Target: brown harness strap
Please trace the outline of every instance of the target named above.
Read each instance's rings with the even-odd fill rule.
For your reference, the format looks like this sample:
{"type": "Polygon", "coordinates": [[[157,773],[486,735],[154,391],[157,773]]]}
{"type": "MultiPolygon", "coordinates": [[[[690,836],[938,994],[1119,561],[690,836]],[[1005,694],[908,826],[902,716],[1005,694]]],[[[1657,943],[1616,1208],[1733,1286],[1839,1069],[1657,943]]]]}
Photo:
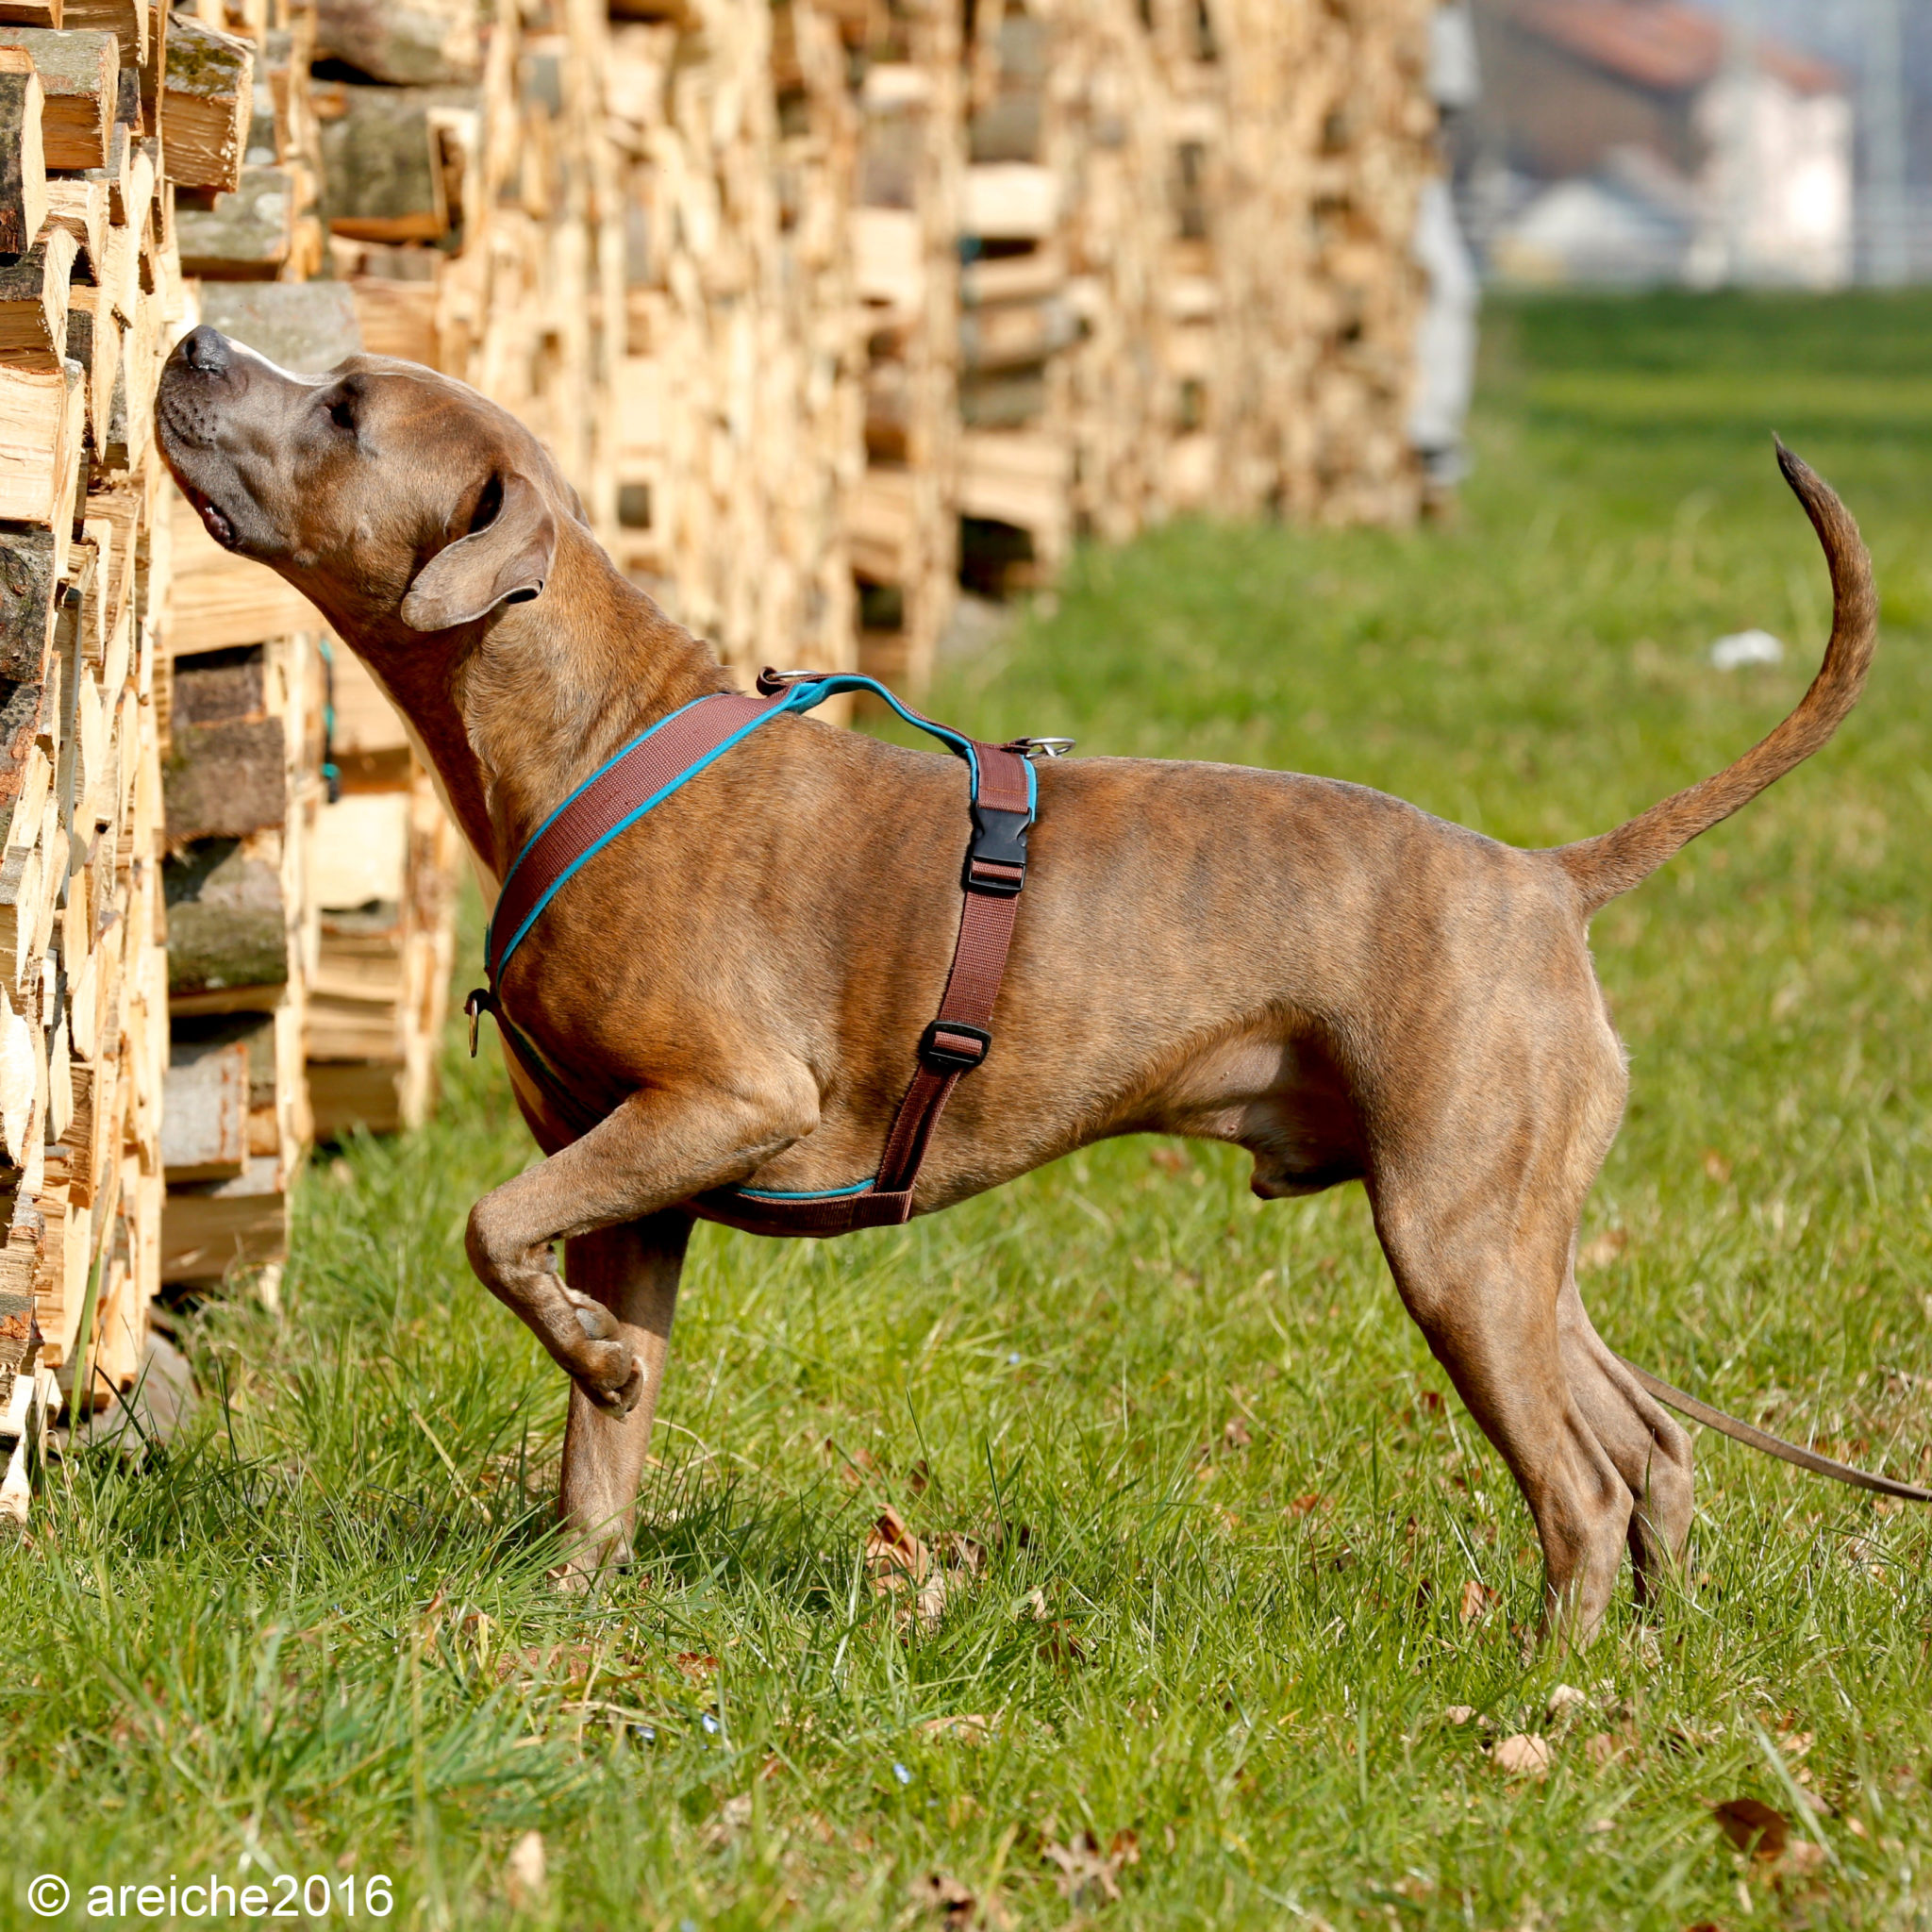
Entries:
{"type": "MultiPolygon", "coordinates": [[[[871,1226],[901,1224],[911,1217],[915,1184],[935,1129],[959,1078],[981,1063],[991,1044],[991,1025],[1016,918],[1024,864],[968,854],[958,937],[937,1018],[927,1026],[919,1045],[919,1064],[889,1131],[876,1175],[869,1191],[824,1198],[779,1198],[740,1189],[711,1191],[691,1203],[701,1216],[757,1234],[824,1237],[871,1226]]],[[[1030,807],[1024,758],[1010,748],[974,742],[981,777],[976,810],[1026,816],[1030,807]]]]}
{"type": "MultiPolygon", "coordinates": [[[[955,954],[938,1014],[919,1041],[916,1070],[891,1123],[875,1176],[852,1188],[805,1195],[735,1188],[713,1190],[688,1204],[696,1214],[763,1235],[827,1237],[863,1227],[903,1224],[912,1213],[913,1191],[939,1120],[959,1079],[984,1060],[1024,876],[1025,837],[1032,816],[1032,790],[1024,747],[982,744],[922,719],[886,693],[894,708],[967,757],[974,774],[971,808],[974,830],[961,877],[962,908],[955,954]]],[[[872,683],[855,678],[815,680],[816,694],[798,691],[799,675],[767,673],[758,680],[763,701],[724,692],[694,701],[597,770],[532,836],[508,874],[485,941],[490,986],[468,996],[473,1056],[480,1012],[493,1014],[512,1070],[573,1140],[601,1120],[507,1013],[500,999],[503,969],[558,891],[603,846],[755,726],[784,710],[804,708],[825,693],[817,685],[872,683]]]]}
{"type": "Polygon", "coordinates": [[[492,986],[500,984],[504,964],[542,908],[573,873],[656,798],[741,731],[779,708],[778,701],[755,699],[735,693],[717,693],[687,706],[592,774],[528,841],[506,879],[490,924],[486,968],[492,986]]]}

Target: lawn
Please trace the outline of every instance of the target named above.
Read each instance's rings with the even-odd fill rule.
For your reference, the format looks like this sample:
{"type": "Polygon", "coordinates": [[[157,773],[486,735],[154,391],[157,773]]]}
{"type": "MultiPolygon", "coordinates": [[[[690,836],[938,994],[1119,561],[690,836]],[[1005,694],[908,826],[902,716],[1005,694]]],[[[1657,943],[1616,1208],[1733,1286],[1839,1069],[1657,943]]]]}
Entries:
{"type": "MultiPolygon", "coordinates": [[[[1523,1657],[1539,1580],[1527,1512],[1397,1303],[1358,1189],[1262,1208],[1226,1151],[1134,1140],[1100,1146],[939,1220],[822,1245],[696,1236],[635,1571],[591,1602],[545,1586],[564,1385],[531,1339],[470,1277],[459,1237],[471,1200],[531,1158],[491,1045],[475,1066],[452,1053],[443,1111],[427,1132],[319,1158],[304,1185],[279,1314],[240,1292],[184,1329],[206,1402],[202,1434],[144,1471],[95,1451],[64,1464],[28,1546],[0,1556],[9,1664],[0,1690],[1,1925],[29,1925],[33,1874],[89,1887],[217,1875],[286,1900],[278,1876],[391,1881],[395,1922],[425,1926],[1932,1926],[1932,1522],[1703,1437],[1691,1562],[1657,1616],[1620,1604],[1588,1655],[1523,1657]],[[891,1510],[934,1564],[924,1591],[899,1589],[869,1533],[891,1510]]],[[[1932,812],[1932,564],[1923,514],[1932,439],[1932,300],[1540,300],[1491,315],[1475,471],[1457,526],[1404,536],[1180,526],[1078,562],[1058,598],[943,678],[937,712],[983,734],[1071,732],[1083,751],[1202,757],[1346,775],[1523,843],[1594,832],[1729,759],[1792,703],[1814,669],[1829,602],[1814,539],[1771,461],[1774,427],[1832,479],[1865,524],[1883,590],[1886,635],[1866,701],[1828,750],[1596,922],[1599,968],[1634,1063],[1630,1116],[1587,1213],[1583,1290],[1607,1340],[1735,1411],[1923,1482],[1932,1465],[1932,934],[1924,861],[1932,812]],[[1757,625],[1787,640],[1781,666],[1715,671],[1711,640],[1757,625]]]]}

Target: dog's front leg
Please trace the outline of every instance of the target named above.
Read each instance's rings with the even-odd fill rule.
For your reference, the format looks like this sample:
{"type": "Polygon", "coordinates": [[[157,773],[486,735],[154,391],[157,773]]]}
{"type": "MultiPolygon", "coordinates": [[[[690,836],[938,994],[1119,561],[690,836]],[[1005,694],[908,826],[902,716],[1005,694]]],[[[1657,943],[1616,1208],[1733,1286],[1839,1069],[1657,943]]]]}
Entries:
{"type": "Polygon", "coordinates": [[[687,1092],[654,1088],[632,1095],[589,1133],[481,1199],[471,1211],[466,1237],[467,1253],[479,1280],[531,1328],[591,1407],[622,1419],[639,1406],[650,1376],[649,1351],[625,1333],[625,1322],[597,1296],[558,1277],[555,1245],[663,1214],[707,1190],[738,1180],[811,1129],[817,1118],[817,1092],[802,1067],[786,1075],[687,1092]]]}
{"type": "Polygon", "coordinates": [[[608,1564],[629,1560],[636,1500],[668,1360],[670,1336],[679,1280],[691,1224],[690,1215],[675,1211],[574,1238],[565,1243],[565,1274],[574,1290],[589,1294],[616,1319],[619,1340],[641,1367],[642,1384],[636,1405],[627,1415],[617,1415],[572,1387],[558,1513],[567,1534],[567,1579],[588,1584],[608,1564]]]}

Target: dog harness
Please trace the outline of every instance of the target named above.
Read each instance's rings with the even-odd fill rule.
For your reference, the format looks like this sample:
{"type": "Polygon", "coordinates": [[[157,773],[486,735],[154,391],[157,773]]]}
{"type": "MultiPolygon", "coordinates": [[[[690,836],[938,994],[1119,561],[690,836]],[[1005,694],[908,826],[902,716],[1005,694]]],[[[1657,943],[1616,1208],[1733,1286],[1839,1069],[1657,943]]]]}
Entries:
{"type": "Polygon", "coordinates": [[[485,937],[487,985],[466,1000],[474,1058],[480,1012],[495,1017],[506,1052],[575,1139],[598,1122],[503,1008],[505,969],[561,889],[603,848],[756,730],[780,716],[804,713],[838,692],[871,690],[905,720],[937,739],[967,764],[972,831],[961,874],[961,916],[953,961],[937,1015],[921,1036],[908,1086],[892,1121],[875,1174],[846,1186],[801,1193],[740,1186],[709,1191],[688,1204],[698,1215],[751,1232],[777,1236],[831,1236],[864,1227],[903,1224],[911,1216],[913,1189],[936,1125],[959,1078],[982,1063],[992,1043],[990,1029],[1025,876],[1027,833],[1036,814],[1037,786],[1030,758],[1059,755],[1072,746],[1069,740],[1022,740],[1000,745],[981,742],[915,713],[876,680],[858,675],[764,671],[758,681],[759,698],[719,692],[689,703],[628,743],[575,790],[525,842],[507,874],[485,937]]]}

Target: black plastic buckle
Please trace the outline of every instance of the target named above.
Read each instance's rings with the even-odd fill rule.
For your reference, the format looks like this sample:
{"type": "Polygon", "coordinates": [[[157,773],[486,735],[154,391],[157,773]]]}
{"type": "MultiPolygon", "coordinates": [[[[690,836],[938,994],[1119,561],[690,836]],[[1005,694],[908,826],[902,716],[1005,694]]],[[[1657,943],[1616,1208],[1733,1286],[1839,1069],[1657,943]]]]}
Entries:
{"type": "Polygon", "coordinates": [[[964,869],[963,884],[967,890],[1004,896],[1017,895],[1023,888],[1026,862],[1026,839],[1030,822],[1027,813],[991,808],[974,802],[971,809],[974,828],[964,869]]]}
{"type": "Polygon", "coordinates": [[[991,1037],[988,1030],[961,1023],[935,1020],[925,1028],[919,1044],[919,1057],[929,1067],[940,1072],[971,1071],[982,1063],[991,1048],[991,1037]],[[974,1050],[951,1044],[954,1040],[970,1042],[974,1050]],[[948,1043],[941,1045],[937,1037],[942,1033],[947,1036],[948,1043]]]}

